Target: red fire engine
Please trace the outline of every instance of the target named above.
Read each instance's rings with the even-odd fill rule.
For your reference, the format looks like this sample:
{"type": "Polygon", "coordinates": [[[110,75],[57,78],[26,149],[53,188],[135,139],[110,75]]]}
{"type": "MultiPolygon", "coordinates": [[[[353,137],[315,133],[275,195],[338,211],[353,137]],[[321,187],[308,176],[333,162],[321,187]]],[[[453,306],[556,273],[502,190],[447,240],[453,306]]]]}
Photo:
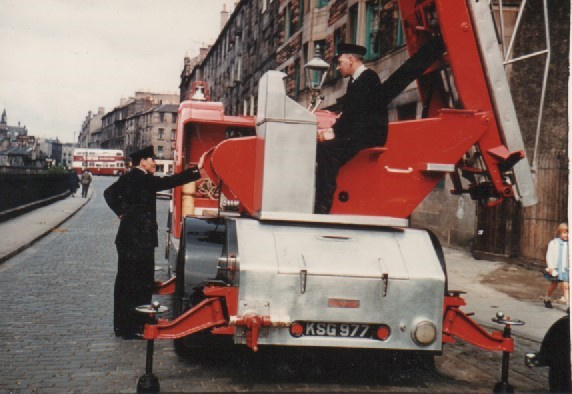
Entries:
{"type": "MultiPolygon", "coordinates": [[[[201,332],[201,338],[231,336],[235,344],[243,344],[255,351],[261,346],[289,346],[363,348],[439,354],[445,344],[460,338],[484,349],[503,352],[503,380],[494,388],[508,391],[508,356],[514,347],[509,326],[523,323],[498,315],[495,320],[505,326],[504,332],[487,332],[460,310],[465,304],[458,291],[448,290],[444,257],[437,238],[428,231],[409,228],[407,218],[447,173],[454,183],[453,193],[464,193],[491,206],[507,198],[517,198],[526,206],[537,203],[534,187],[487,2],[475,0],[399,0],[409,55],[413,57],[433,40],[442,40],[446,51],[430,61],[417,83],[425,110],[422,119],[390,123],[386,147],[365,149],[344,166],[338,176],[334,203],[330,215],[313,215],[315,168],[316,130],[335,123],[336,115],[326,111],[310,112],[286,96],[282,73],[270,70],[259,82],[257,118],[225,115],[221,103],[191,99],[180,104],[176,144],[175,171],[180,171],[205,155],[205,179],[174,189],[167,254],[177,276],[156,286],[158,294],[173,294],[176,318],[145,326],[144,337],[149,340],[147,372],[139,382],[147,388],[157,382],[151,371],[153,339],[175,339],[176,350],[184,347],[186,338],[201,332]]],[[[205,83],[195,83],[196,97],[209,95],[205,83]]],[[[154,315],[162,308],[147,308],[154,315]]]]}

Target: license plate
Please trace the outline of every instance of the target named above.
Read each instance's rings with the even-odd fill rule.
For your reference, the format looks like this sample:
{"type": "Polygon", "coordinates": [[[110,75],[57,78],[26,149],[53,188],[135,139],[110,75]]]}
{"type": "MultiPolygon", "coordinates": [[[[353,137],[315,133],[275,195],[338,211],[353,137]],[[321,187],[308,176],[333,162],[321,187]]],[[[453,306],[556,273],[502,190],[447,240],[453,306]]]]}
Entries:
{"type": "Polygon", "coordinates": [[[347,323],[331,323],[309,322],[301,323],[303,327],[302,336],[317,336],[340,337],[363,338],[372,338],[373,332],[373,327],[367,324],[347,323]]]}

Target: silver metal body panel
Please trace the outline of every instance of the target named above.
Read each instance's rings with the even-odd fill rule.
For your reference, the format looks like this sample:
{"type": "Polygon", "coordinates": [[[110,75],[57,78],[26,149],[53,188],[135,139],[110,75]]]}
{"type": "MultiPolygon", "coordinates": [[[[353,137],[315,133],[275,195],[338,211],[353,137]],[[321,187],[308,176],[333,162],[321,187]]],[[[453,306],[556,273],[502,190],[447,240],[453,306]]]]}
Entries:
{"type": "Polygon", "coordinates": [[[277,71],[268,71],[261,79],[259,83],[257,126],[256,130],[258,140],[255,175],[255,205],[261,216],[269,212],[294,213],[304,213],[309,214],[313,212],[314,196],[316,142],[317,120],[315,116],[286,95],[283,78],[287,75],[277,71]]]}
{"type": "Polygon", "coordinates": [[[350,225],[381,226],[386,227],[391,226],[400,227],[404,227],[408,226],[408,220],[403,218],[399,218],[380,216],[345,215],[340,215],[330,214],[326,215],[320,214],[303,214],[291,213],[269,212],[262,212],[258,218],[263,221],[279,221],[305,223],[344,224],[350,225]]]}
{"type": "MultiPolygon", "coordinates": [[[[235,234],[227,241],[237,249],[240,262],[239,298],[238,317],[252,312],[264,316],[287,317],[288,321],[379,324],[387,324],[391,330],[391,337],[384,342],[374,339],[306,336],[298,338],[291,336],[288,328],[271,327],[262,329],[259,345],[319,346],[440,351],[444,292],[444,274],[428,234],[422,230],[347,226],[320,224],[310,225],[306,224],[272,223],[245,218],[229,220],[228,228],[235,228],[235,234]],[[436,325],[437,337],[434,343],[428,346],[419,346],[412,340],[412,328],[423,319],[436,325]],[[330,298],[359,301],[359,308],[328,307],[330,298]],[[302,288],[301,271],[306,271],[306,287],[302,288]],[[385,297],[383,274],[388,275],[385,297]]],[[[235,343],[245,343],[242,329],[237,327],[235,343]]]]}
{"type": "MultiPolygon", "coordinates": [[[[488,79],[489,89],[500,125],[502,135],[507,147],[511,152],[525,149],[518,121],[504,67],[503,57],[498,45],[494,24],[487,1],[469,0],[468,2],[474,25],[485,71],[488,79]]],[[[524,206],[531,206],[537,204],[538,200],[535,189],[534,181],[528,160],[526,158],[521,160],[513,167],[516,183],[516,194],[524,206]]]]}

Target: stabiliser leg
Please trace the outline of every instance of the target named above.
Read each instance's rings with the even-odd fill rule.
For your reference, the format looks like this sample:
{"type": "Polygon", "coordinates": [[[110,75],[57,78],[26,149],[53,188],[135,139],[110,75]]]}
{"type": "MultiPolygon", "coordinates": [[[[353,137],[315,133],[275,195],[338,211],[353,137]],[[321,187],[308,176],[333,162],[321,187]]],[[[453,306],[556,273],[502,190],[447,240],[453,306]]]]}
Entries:
{"type": "Polygon", "coordinates": [[[445,298],[444,309],[443,334],[443,343],[454,343],[453,337],[460,338],[474,345],[486,350],[495,351],[503,351],[502,360],[501,381],[495,384],[492,392],[499,393],[513,393],[515,388],[508,383],[510,353],[514,351],[514,340],[511,336],[511,325],[524,325],[523,321],[505,317],[504,313],[498,312],[492,321],[496,323],[505,325],[503,333],[496,331],[490,334],[488,333],[458,308],[465,305],[465,301],[458,296],[463,292],[451,290],[445,298]]]}
{"type": "MultiPolygon", "coordinates": [[[[514,387],[508,382],[509,366],[510,356],[510,352],[503,351],[502,360],[501,381],[496,383],[493,389],[493,393],[514,393],[514,387]]],[[[511,320],[510,317],[505,317],[502,312],[498,312],[492,320],[494,322],[505,325],[503,332],[503,338],[511,338],[511,325],[522,325],[525,323],[520,320],[511,320]]]]}
{"type": "Polygon", "coordinates": [[[158,393],[160,390],[160,386],[158,378],[153,374],[152,368],[153,360],[154,344],[154,340],[147,340],[146,365],[146,370],[145,374],[140,377],[138,381],[137,388],[137,393],[158,393]]]}
{"type": "MultiPolygon", "coordinates": [[[[153,367],[154,339],[148,339],[147,343],[146,360],[146,370],[144,375],[139,378],[137,386],[137,393],[145,394],[150,393],[158,393],[160,390],[160,386],[158,378],[154,374],[152,369],[153,367]]],[[[150,305],[144,305],[136,308],[138,312],[149,314],[152,324],[156,324],[157,320],[156,316],[158,313],[162,313],[168,310],[168,307],[161,306],[159,302],[155,301],[150,305]]]]}

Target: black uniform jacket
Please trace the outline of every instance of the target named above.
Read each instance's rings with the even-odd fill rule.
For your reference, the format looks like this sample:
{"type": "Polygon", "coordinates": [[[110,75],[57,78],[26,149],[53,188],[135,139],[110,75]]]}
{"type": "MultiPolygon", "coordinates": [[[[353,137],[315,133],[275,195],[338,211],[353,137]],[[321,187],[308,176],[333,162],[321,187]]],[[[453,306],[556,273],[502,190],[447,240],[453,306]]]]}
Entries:
{"type": "Polygon", "coordinates": [[[446,51],[443,41],[437,37],[430,40],[411,56],[394,72],[382,83],[376,73],[369,69],[364,70],[356,80],[348,84],[346,94],[340,98],[342,113],[333,126],[336,138],[341,138],[370,146],[382,146],[386,144],[388,128],[388,105],[396,97],[413,81],[421,77],[426,70],[446,51]]]}
{"type": "Polygon", "coordinates": [[[200,179],[199,169],[195,167],[172,176],[158,177],[144,172],[137,168],[122,176],[118,180],[105,190],[104,197],[108,205],[121,220],[115,243],[119,247],[139,248],[148,249],[158,246],[156,214],[156,191],[164,190],[200,179]]]}
{"type": "Polygon", "coordinates": [[[336,122],[333,127],[336,139],[341,138],[346,140],[350,140],[372,146],[379,145],[384,145],[387,134],[387,106],[382,104],[382,94],[381,83],[378,75],[372,70],[366,68],[354,82],[349,83],[345,95],[339,99],[342,105],[342,113],[336,122]]]}

